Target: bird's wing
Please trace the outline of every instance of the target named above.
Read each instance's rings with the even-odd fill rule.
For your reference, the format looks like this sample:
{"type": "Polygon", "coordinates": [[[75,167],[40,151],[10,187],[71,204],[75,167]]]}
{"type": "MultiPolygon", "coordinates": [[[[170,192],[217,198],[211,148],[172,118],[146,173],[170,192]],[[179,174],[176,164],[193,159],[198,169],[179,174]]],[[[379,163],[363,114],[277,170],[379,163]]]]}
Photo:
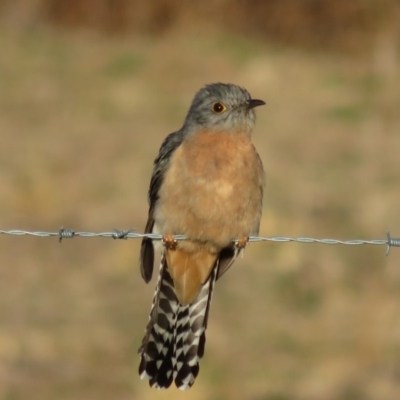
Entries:
{"type": "MultiPolygon", "coordinates": [[[[148,195],[149,208],[148,217],[144,233],[152,233],[154,226],[154,209],[159,196],[158,194],[163,181],[164,175],[169,164],[173,153],[181,144],[183,140],[183,135],[182,131],[177,131],[167,136],[160,148],[158,156],[155,160],[148,195]]],[[[140,266],[141,274],[146,283],[150,281],[153,273],[154,255],[154,247],[151,239],[147,238],[143,238],[141,246],[140,259],[140,266]]]]}
{"type": "Polygon", "coordinates": [[[231,245],[226,247],[220,252],[219,257],[219,268],[217,278],[218,279],[229,269],[236,259],[240,251],[234,244],[231,245]]]}

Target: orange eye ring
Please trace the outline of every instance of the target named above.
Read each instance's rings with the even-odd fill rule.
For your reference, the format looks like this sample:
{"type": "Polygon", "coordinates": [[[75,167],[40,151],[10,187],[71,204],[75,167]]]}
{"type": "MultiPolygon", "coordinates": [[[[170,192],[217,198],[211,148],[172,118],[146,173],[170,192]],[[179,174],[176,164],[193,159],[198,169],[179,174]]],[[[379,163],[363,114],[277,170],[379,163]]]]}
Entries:
{"type": "Polygon", "coordinates": [[[213,104],[212,109],[214,113],[219,114],[225,111],[226,110],[226,106],[222,103],[221,102],[217,102],[213,104]]]}

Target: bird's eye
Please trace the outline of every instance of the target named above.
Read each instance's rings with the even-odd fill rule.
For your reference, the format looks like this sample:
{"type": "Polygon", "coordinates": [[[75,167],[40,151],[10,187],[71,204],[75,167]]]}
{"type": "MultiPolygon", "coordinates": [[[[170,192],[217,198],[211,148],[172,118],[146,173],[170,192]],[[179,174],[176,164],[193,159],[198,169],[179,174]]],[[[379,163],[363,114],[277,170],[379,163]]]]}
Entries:
{"type": "Polygon", "coordinates": [[[222,103],[220,102],[216,102],[218,103],[214,103],[212,109],[214,113],[219,114],[225,111],[226,110],[226,106],[222,103]]]}

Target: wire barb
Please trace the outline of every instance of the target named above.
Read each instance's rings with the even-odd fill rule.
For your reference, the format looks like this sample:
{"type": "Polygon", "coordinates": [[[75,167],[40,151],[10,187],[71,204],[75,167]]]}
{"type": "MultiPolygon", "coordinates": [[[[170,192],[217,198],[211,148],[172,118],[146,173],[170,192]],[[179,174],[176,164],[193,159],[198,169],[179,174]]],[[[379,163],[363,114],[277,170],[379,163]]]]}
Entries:
{"type": "Polygon", "coordinates": [[[128,239],[129,232],[130,233],[135,231],[133,229],[125,230],[126,231],[116,229],[114,228],[112,236],[113,239],[128,239]]]}
{"type": "Polygon", "coordinates": [[[71,229],[66,229],[63,227],[61,227],[58,233],[59,239],[59,243],[61,243],[63,238],[73,238],[75,235],[75,231],[74,231],[71,229]]]}
{"type": "Polygon", "coordinates": [[[387,257],[390,251],[391,247],[400,247],[400,238],[392,238],[389,231],[388,230],[386,234],[387,238],[387,242],[386,255],[387,257]]]}

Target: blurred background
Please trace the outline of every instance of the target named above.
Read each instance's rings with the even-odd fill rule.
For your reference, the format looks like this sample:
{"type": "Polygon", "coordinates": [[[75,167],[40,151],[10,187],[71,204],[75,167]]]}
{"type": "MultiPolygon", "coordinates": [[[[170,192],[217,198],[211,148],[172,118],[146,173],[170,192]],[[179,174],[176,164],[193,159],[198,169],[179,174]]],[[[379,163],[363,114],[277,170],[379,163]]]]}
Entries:
{"type": "MultiPolygon", "coordinates": [[[[337,238],[384,238],[388,228],[394,237],[400,236],[400,64],[400,6],[397,0],[253,0],[155,1],[101,0],[0,0],[0,229],[57,230],[62,226],[80,231],[109,231],[114,228],[143,230],[147,212],[147,191],[154,159],[165,136],[180,127],[195,92],[207,82],[232,82],[246,87],[254,97],[264,99],[268,106],[257,109],[258,119],[253,139],[268,172],[261,235],[303,236],[337,238]]],[[[206,350],[198,379],[190,392],[152,390],[137,377],[138,349],[148,318],[155,281],[145,286],[138,271],[139,240],[114,240],[102,238],[64,240],[60,246],[56,238],[0,236],[0,399],[228,399],[239,400],[340,399],[400,399],[400,251],[394,247],[387,258],[384,246],[333,246],[314,244],[254,243],[217,285],[210,316],[206,350]]]]}

